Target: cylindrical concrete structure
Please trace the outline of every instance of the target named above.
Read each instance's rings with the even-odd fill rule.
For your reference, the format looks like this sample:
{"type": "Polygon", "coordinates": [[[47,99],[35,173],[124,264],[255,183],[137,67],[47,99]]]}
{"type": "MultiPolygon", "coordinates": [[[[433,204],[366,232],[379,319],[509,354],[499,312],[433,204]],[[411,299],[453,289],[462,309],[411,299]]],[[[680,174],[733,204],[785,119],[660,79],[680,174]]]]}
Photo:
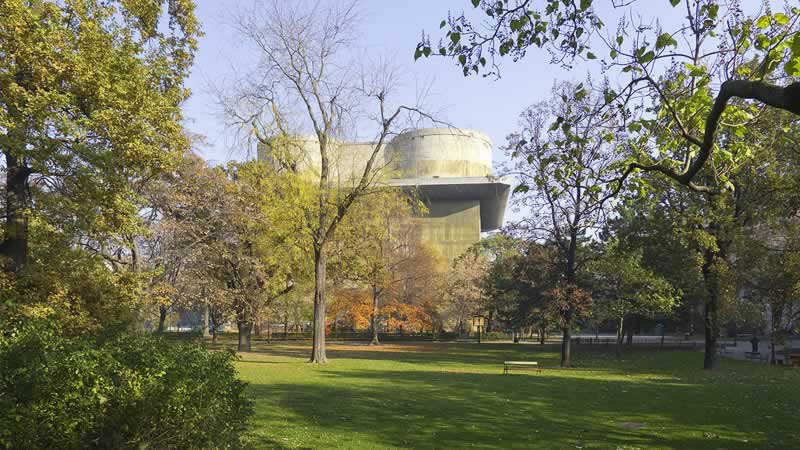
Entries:
{"type": "Polygon", "coordinates": [[[484,177],[492,174],[492,145],[490,139],[485,135],[476,131],[452,128],[425,128],[402,133],[394,138],[386,149],[386,160],[400,178],[422,178],[435,177],[439,178],[458,177],[484,177]]]}

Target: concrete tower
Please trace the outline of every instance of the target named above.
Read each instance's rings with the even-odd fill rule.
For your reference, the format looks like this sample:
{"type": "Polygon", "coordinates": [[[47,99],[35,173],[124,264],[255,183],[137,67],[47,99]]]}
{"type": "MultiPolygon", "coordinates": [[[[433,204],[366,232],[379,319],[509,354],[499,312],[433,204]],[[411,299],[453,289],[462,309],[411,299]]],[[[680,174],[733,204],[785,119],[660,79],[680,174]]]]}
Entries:
{"type": "MultiPolygon", "coordinates": [[[[424,128],[402,133],[385,145],[378,156],[377,166],[386,168],[385,184],[415,190],[428,207],[429,213],[420,219],[423,238],[439,249],[450,262],[479,240],[480,233],[498,229],[502,224],[510,190],[510,180],[492,176],[492,144],[487,136],[475,131],[451,128],[424,128]]],[[[343,179],[351,179],[360,175],[373,147],[370,143],[339,143],[333,158],[336,162],[335,175],[343,179]]],[[[300,165],[313,171],[319,168],[319,154],[315,137],[297,137],[300,165]]],[[[258,158],[269,159],[269,149],[260,149],[258,158]]]]}
{"type": "Polygon", "coordinates": [[[387,182],[393,186],[415,187],[429,209],[427,216],[421,219],[423,238],[435,245],[450,262],[479,240],[480,233],[497,229],[502,225],[510,188],[510,182],[492,176],[492,143],[486,135],[471,130],[440,128],[426,128],[401,134],[394,138],[384,152],[389,166],[394,168],[393,177],[387,182]]]}

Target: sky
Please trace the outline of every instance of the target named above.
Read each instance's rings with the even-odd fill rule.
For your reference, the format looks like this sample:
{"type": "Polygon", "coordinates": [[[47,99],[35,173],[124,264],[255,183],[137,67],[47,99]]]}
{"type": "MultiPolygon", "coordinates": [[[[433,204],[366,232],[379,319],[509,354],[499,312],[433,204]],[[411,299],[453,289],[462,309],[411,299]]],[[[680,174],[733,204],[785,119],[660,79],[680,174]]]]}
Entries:
{"type": "MultiPolygon", "coordinates": [[[[436,57],[414,61],[413,53],[423,29],[437,38],[440,34],[438,26],[451,10],[455,14],[472,7],[470,0],[363,0],[362,44],[368,53],[381,55],[396,64],[404,74],[404,80],[398,93],[399,97],[414,98],[419,86],[430,86],[426,103],[435,107],[438,118],[457,127],[477,130],[489,136],[494,144],[495,169],[504,158],[501,148],[507,135],[517,128],[519,114],[528,106],[546,98],[555,80],[580,81],[596,66],[578,64],[570,71],[549,63],[549,56],[545,51],[533,50],[517,63],[507,59],[502,62],[500,79],[475,76],[465,77],[452,60],[436,57]]],[[[247,158],[244,153],[233,148],[230,131],[225,129],[224,120],[215,101],[213,86],[224,86],[233,68],[251,66],[257,56],[244,44],[231,25],[234,11],[250,0],[197,0],[197,13],[206,34],[200,41],[193,71],[187,83],[193,94],[184,105],[188,129],[206,136],[209,146],[201,151],[202,156],[215,163],[247,158]]],[[[662,20],[679,13],[668,6],[667,0],[646,0],[649,14],[660,14],[662,20]]],[[[517,215],[510,211],[507,218],[517,215]]]]}

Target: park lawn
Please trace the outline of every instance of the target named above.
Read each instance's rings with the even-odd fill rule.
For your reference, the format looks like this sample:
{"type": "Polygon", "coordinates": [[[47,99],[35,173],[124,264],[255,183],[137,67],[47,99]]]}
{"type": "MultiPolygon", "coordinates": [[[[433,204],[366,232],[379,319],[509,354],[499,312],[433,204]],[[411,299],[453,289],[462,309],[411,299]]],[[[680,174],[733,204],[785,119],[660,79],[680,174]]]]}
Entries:
{"type": "Polygon", "coordinates": [[[632,449],[637,448],[715,449],[800,448],[800,370],[724,359],[719,371],[702,371],[702,353],[686,351],[630,351],[619,361],[610,353],[581,347],[575,356],[576,369],[559,370],[557,348],[522,344],[388,344],[375,347],[356,345],[329,345],[329,365],[319,366],[306,363],[309,346],[258,343],[252,353],[243,353],[238,368],[257,403],[250,438],[258,448],[452,448],[632,449]],[[537,360],[545,368],[540,375],[533,371],[519,371],[503,377],[502,360],[537,360]]]}

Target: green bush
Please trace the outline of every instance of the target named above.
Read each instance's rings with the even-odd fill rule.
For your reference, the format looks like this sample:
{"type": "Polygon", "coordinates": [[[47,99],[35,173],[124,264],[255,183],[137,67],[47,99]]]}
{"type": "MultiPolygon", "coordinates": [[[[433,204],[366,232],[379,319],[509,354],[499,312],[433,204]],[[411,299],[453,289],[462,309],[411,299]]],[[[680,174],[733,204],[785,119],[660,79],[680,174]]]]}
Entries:
{"type": "Polygon", "coordinates": [[[207,350],[200,343],[172,343],[150,335],[125,334],[103,338],[67,337],[50,325],[26,325],[16,330],[7,331],[0,341],[0,448],[228,448],[242,446],[241,437],[252,414],[252,403],[245,395],[245,384],[236,378],[233,353],[207,350]]]}

